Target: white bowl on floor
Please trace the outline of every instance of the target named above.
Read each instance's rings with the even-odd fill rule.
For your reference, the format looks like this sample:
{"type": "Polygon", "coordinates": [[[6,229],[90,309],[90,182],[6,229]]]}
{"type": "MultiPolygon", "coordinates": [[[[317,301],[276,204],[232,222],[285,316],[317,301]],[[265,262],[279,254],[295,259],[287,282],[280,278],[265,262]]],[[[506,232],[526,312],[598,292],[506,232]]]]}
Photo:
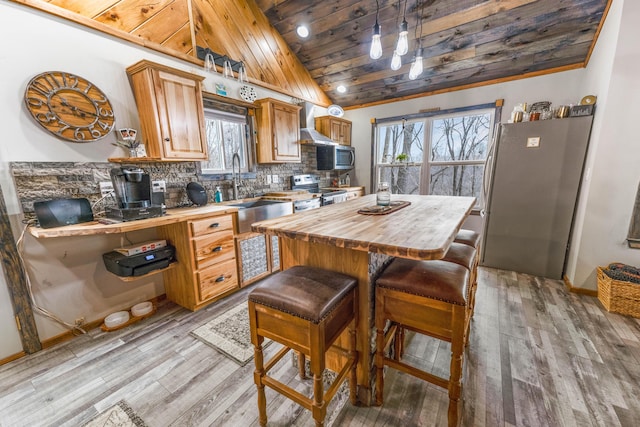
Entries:
{"type": "Polygon", "coordinates": [[[137,317],[145,315],[149,313],[153,310],[153,306],[152,302],[148,301],[134,305],[131,309],[131,313],[132,313],[134,317],[137,317]]]}
{"type": "Polygon", "coordinates": [[[115,312],[107,316],[104,320],[105,326],[108,328],[113,328],[124,324],[129,320],[130,316],[128,311],[118,311],[120,312],[115,312]]]}

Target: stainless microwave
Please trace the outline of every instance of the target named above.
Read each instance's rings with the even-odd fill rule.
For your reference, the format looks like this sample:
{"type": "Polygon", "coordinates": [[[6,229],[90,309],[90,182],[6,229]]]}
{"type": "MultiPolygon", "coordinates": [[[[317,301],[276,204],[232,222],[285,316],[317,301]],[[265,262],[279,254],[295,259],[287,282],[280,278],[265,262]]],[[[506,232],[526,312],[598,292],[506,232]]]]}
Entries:
{"type": "Polygon", "coordinates": [[[317,170],[346,170],[353,169],[355,165],[355,150],[352,146],[338,145],[319,145],[316,152],[317,162],[317,170]]]}

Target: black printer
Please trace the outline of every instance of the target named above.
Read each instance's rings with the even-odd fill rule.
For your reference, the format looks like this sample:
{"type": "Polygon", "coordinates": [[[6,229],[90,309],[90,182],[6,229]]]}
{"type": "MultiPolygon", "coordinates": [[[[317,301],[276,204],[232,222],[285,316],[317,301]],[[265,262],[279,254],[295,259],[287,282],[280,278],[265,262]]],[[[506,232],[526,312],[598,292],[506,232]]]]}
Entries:
{"type": "Polygon", "coordinates": [[[175,247],[171,245],[134,255],[128,256],[116,251],[113,251],[103,254],[103,259],[106,269],[112,273],[123,277],[140,276],[155,270],[167,267],[171,262],[175,260],[175,247]]]}

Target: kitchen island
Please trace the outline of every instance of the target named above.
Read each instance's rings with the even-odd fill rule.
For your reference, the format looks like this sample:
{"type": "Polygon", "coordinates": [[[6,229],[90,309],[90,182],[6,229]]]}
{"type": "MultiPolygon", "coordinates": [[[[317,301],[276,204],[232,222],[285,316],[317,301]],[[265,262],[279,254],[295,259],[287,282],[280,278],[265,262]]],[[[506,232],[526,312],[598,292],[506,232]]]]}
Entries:
{"type": "MultiPolygon", "coordinates": [[[[283,270],[296,265],[308,265],[348,274],[358,279],[359,303],[358,349],[359,353],[358,372],[358,398],[362,404],[370,406],[372,394],[374,339],[373,327],[374,317],[374,289],[373,284],[378,273],[394,256],[420,260],[438,259],[443,257],[475,203],[475,197],[393,195],[391,201],[408,201],[409,205],[389,214],[381,215],[365,215],[357,212],[361,209],[374,206],[377,200],[374,194],[349,201],[253,224],[253,231],[281,237],[281,263],[283,270]]],[[[336,368],[344,363],[338,354],[330,352],[327,356],[327,366],[336,368]]],[[[346,349],[347,337],[342,336],[339,344],[346,349]]]]}

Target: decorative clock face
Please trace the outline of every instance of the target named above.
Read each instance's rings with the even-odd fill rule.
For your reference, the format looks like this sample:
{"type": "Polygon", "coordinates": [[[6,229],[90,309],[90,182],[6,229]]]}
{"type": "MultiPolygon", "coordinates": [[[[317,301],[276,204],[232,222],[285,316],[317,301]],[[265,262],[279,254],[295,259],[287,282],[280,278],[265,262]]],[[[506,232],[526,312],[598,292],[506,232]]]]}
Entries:
{"type": "Polygon", "coordinates": [[[111,104],[103,92],[84,78],[66,72],[50,71],[35,76],[28,84],[25,93],[25,100],[27,108],[38,123],[54,135],[65,140],[73,142],[90,142],[98,140],[107,135],[114,127],[115,118],[111,104]]]}

